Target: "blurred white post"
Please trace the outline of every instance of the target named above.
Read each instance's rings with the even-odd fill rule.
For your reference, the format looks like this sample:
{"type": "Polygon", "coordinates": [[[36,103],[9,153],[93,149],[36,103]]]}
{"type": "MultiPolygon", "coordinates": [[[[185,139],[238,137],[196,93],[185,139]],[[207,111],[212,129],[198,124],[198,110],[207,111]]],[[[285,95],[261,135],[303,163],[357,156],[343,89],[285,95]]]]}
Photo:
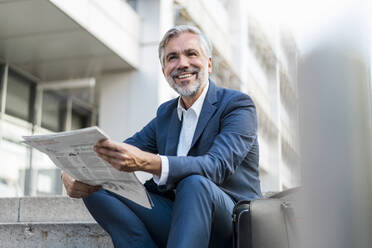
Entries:
{"type": "MultiPolygon", "coordinates": [[[[99,106],[99,125],[113,140],[122,141],[131,136],[136,132],[141,130],[151,119],[155,117],[158,106],[165,101],[172,98],[173,91],[169,86],[164,77],[161,70],[157,49],[160,41],[165,32],[174,25],[173,15],[174,9],[172,0],[139,0],[136,2],[137,8],[137,12],[141,19],[140,46],[139,62],[138,69],[126,72],[122,72],[105,74],[97,78],[97,84],[100,91],[99,106]]],[[[143,182],[153,175],[142,172],[135,172],[143,182]]]]}
{"type": "Polygon", "coordinates": [[[372,229],[372,187],[371,183],[372,177],[371,115],[370,86],[370,72],[368,30],[366,23],[363,6],[358,6],[349,12],[339,17],[322,30],[322,36],[311,49],[303,55],[299,67],[300,130],[303,176],[303,221],[302,234],[304,241],[304,247],[331,248],[348,248],[352,247],[365,248],[372,247],[372,239],[370,234],[372,229]]]}

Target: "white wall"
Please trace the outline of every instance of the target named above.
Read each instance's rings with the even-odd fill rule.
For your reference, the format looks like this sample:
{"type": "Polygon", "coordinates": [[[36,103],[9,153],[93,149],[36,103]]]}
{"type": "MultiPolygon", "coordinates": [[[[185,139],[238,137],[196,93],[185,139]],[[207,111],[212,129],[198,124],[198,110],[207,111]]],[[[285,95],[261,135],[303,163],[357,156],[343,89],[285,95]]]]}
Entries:
{"type": "Polygon", "coordinates": [[[134,67],[137,67],[139,63],[139,56],[140,48],[139,39],[140,35],[139,33],[141,24],[140,19],[136,12],[124,1],[118,0],[107,0],[103,1],[97,0],[81,0],[77,1],[71,0],[49,0],[54,4],[72,18],[95,37],[106,45],[110,49],[120,56],[128,63],[134,67]]]}
{"type": "Polygon", "coordinates": [[[157,48],[160,41],[166,30],[173,26],[173,2],[170,0],[139,0],[137,3],[137,11],[141,19],[142,25],[140,31],[140,53],[138,69],[128,72],[114,73],[101,76],[97,79],[100,94],[99,107],[99,122],[101,127],[114,139],[121,140],[128,137],[139,130],[155,116],[157,108],[160,104],[169,99],[176,96],[168,85],[163,76],[158,58],[157,48]]]}
{"type": "MultiPolygon", "coordinates": [[[[138,70],[134,70],[129,72],[115,73],[101,76],[97,80],[99,87],[100,96],[99,103],[99,124],[108,134],[114,140],[121,141],[129,137],[148,123],[155,116],[158,106],[165,101],[170,99],[176,95],[168,85],[162,73],[157,51],[158,45],[163,35],[169,28],[173,26],[173,1],[169,0],[139,0],[137,3],[137,10],[141,19],[142,25],[140,31],[140,46],[138,70]]],[[[147,176],[141,175],[140,178],[143,179],[147,176]]]]}

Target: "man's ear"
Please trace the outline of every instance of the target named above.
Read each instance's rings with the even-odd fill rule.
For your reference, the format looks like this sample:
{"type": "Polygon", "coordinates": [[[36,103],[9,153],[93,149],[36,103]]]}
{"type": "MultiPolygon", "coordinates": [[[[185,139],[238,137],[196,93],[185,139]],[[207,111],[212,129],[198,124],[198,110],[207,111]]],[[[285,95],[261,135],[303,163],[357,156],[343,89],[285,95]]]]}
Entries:
{"type": "Polygon", "coordinates": [[[212,59],[210,56],[208,59],[208,73],[211,74],[212,70],[212,59]]]}
{"type": "Polygon", "coordinates": [[[162,67],[162,72],[165,77],[164,68],[165,67],[162,67]]]}

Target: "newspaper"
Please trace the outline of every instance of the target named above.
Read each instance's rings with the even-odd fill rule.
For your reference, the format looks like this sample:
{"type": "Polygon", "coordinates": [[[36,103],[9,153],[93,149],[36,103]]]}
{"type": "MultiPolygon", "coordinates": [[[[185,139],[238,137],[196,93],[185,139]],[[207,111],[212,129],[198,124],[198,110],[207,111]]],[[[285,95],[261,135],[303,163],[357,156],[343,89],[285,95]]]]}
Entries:
{"type": "Polygon", "coordinates": [[[76,179],[90,185],[101,185],[105,189],[120,195],[130,200],[147,208],[151,209],[153,204],[144,186],[134,173],[123,172],[117,170],[104,160],[99,157],[93,149],[94,145],[100,140],[109,137],[96,126],[77,130],[45,135],[23,136],[24,140],[23,142],[48,155],[55,165],[76,179]]]}

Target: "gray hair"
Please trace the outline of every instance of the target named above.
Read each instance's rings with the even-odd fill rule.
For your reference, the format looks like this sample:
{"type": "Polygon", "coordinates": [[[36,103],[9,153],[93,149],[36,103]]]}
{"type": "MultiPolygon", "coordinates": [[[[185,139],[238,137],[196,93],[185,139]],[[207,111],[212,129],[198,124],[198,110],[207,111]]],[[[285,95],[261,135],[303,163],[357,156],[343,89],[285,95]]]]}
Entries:
{"type": "Polygon", "coordinates": [[[159,58],[161,63],[162,67],[164,67],[164,53],[165,47],[170,40],[178,36],[183,33],[192,33],[198,35],[200,43],[200,46],[204,53],[208,58],[212,58],[212,46],[210,40],[197,28],[193,26],[189,25],[180,25],[172,28],[166,32],[163,38],[159,44],[158,51],[159,58]]]}

